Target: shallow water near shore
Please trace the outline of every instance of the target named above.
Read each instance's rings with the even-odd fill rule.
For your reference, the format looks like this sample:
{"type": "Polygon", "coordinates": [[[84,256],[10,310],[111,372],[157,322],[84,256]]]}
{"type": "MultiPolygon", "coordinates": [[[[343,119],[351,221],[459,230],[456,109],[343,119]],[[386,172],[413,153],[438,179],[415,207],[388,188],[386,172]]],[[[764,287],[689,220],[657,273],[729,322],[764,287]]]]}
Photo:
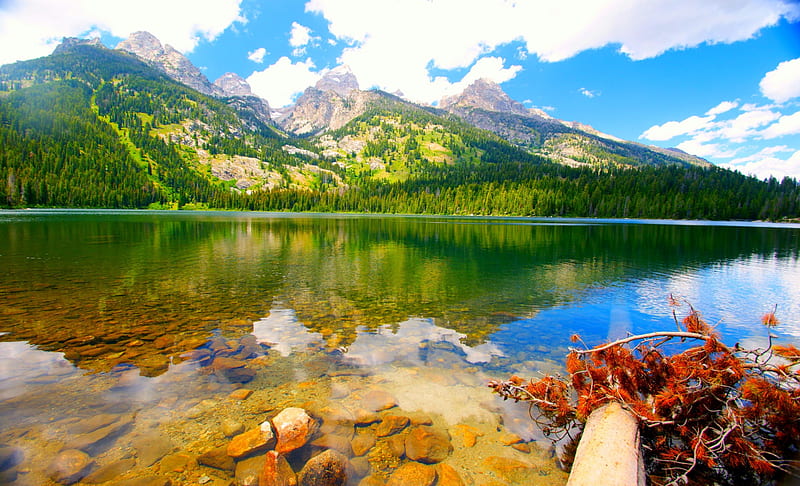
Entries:
{"type": "Polygon", "coordinates": [[[170,481],[174,484],[230,484],[233,472],[197,463],[200,456],[229,443],[234,432],[254,428],[287,407],[302,407],[323,425],[311,444],[290,458],[297,469],[309,455],[326,448],[346,449],[358,478],[368,475],[383,481],[409,459],[391,447],[411,428],[374,438],[379,425],[399,415],[448,433],[453,449],[442,463],[452,467],[464,484],[564,484],[566,480],[549,441],[534,427],[524,405],[501,401],[485,385],[490,379],[560,372],[574,332],[591,345],[626,334],[674,328],[668,295],[688,300],[721,330],[726,342],[763,343],[767,335],[759,317],[778,304],[778,341],[800,341],[800,226],[583,220],[556,220],[221,213],[94,211],[17,211],[0,213],[0,398],[0,482],[18,485],[54,484],[49,470],[61,450],[81,450],[90,458],[80,483],[97,484],[107,480],[170,481]],[[358,455],[350,444],[372,443],[361,435],[377,440],[358,455]]]}

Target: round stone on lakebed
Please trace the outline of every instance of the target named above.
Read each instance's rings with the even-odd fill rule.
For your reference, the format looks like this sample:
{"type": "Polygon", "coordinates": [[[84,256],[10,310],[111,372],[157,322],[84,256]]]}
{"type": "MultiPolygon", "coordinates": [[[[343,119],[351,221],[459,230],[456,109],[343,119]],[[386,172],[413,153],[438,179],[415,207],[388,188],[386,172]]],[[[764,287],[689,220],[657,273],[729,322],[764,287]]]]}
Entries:
{"type": "Polygon", "coordinates": [[[405,440],[405,454],[411,460],[427,464],[431,464],[440,462],[447,458],[453,449],[448,432],[445,430],[429,426],[416,426],[411,428],[405,440]]]}
{"type": "Polygon", "coordinates": [[[284,454],[300,448],[309,441],[316,431],[317,427],[316,421],[308,415],[304,409],[295,407],[290,407],[283,410],[271,420],[276,432],[277,442],[274,449],[279,453],[284,454]]]}
{"type": "Polygon", "coordinates": [[[68,449],[59,453],[54,459],[50,465],[48,472],[49,477],[57,483],[68,485],[76,483],[87,474],[92,463],[92,459],[89,455],[82,451],[74,449],[68,449]]]}
{"type": "Polygon", "coordinates": [[[298,486],[341,486],[346,484],[347,480],[347,471],[348,459],[341,454],[333,450],[327,450],[309,460],[305,465],[298,475],[298,486]]]}

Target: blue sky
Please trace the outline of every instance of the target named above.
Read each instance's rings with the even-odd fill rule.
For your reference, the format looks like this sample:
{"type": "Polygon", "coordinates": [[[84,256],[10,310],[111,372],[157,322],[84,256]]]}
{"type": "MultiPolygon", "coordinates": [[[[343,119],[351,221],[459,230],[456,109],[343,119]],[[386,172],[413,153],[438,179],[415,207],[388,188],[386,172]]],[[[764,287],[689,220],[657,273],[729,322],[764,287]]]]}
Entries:
{"type": "Polygon", "coordinates": [[[399,90],[411,101],[428,104],[460,91],[473,80],[484,77],[499,83],[514,98],[563,120],[584,122],[603,132],[642,143],[679,148],[723,166],[761,177],[800,177],[800,2],[793,0],[337,0],[64,0],[0,0],[0,64],[49,54],[62,36],[99,37],[110,48],[131,32],[144,29],[187,55],[212,81],[226,72],[238,73],[274,107],[285,106],[329,69],[346,62],[358,78],[362,89],[377,87],[392,92],[399,90]]]}

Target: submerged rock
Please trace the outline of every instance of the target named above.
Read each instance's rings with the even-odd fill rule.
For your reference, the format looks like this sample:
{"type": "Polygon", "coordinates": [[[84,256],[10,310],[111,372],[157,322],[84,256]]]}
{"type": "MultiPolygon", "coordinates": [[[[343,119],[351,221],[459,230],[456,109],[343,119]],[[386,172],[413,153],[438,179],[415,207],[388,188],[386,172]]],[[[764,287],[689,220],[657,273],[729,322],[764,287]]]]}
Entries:
{"type": "Polygon", "coordinates": [[[255,456],[243,460],[236,463],[235,472],[235,482],[236,486],[259,486],[259,478],[262,472],[264,460],[265,460],[263,456],[255,456]]]}
{"type": "Polygon", "coordinates": [[[115,479],[134,467],[136,462],[134,458],[129,458],[116,461],[101,467],[91,473],[82,479],[82,482],[92,484],[101,484],[115,479]]]}
{"type": "Polygon", "coordinates": [[[399,467],[391,476],[386,486],[431,486],[436,482],[437,476],[436,469],[432,466],[428,466],[415,462],[409,462],[399,467]]]}
{"type": "Polygon", "coordinates": [[[366,433],[360,434],[353,438],[351,442],[351,448],[355,456],[362,456],[368,452],[376,443],[376,438],[374,434],[370,432],[366,433]]]}
{"type": "Polygon", "coordinates": [[[297,486],[297,479],[296,475],[287,461],[284,457],[275,451],[269,451],[266,455],[260,477],[260,486],[297,486]]]}
{"type": "Polygon", "coordinates": [[[174,448],[172,441],[165,435],[156,432],[141,436],[133,440],[132,444],[137,452],[138,463],[140,467],[149,467],[166,455],[172,452],[174,448]]]}
{"type": "Polygon", "coordinates": [[[307,443],[316,431],[317,427],[316,421],[309,416],[302,408],[291,407],[285,409],[273,418],[272,422],[275,428],[275,433],[277,437],[276,451],[283,454],[290,452],[301,447],[307,443]]]}
{"type": "Polygon", "coordinates": [[[221,446],[203,453],[197,458],[197,462],[202,465],[216,469],[231,472],[235,471],[235,460],[227,453],[227,446],[221,446]]]}
{"type": "Polygon", "coordinates": [[[406,428],[410,424],[410,420],[407,416],[391,415],[386,415],[377,427],[376,430],[376,435],[379,437],[384,437],[396,434],[406,428]]]}
{"type": "Polygon", "coordinates": [[[347,469],[348,459],[341,454],[332,450],[327,450],[309,460],[298,475],[298,482],[299,486],[341,486],[345,484],[347,480],[347,469]]]}
{"type": "Polygon", "coordinates": [[[444,463],[436,464],[438,478],[437,482],[437,486],[465,486],[464,480],[462,479],[460,475],[454,468],[449,465],[444,463]]]}
{"type": "Polygon", "coordinates": [[[82,451],[74,449],[68,449],[60,452],[53,460],[48,469],[48,476],[54,481],[61,484],[69,485],[77,482],[87,474],[92,463],[92,459],[89,455],[82,451]]]}
{"type": "Polygon", "coordinates": [[[276,443],[275,435],[269,421],[265,421],[258,427],[245,432],[234,437],[227,447],[227,454],[234,458],[240,458],[258,452],[267,450],[273,447],[276,443]]]}
{"type": "Polygon", "coordinates": [[[363,408],[369,411],[381,411],[396,407],[398,403],[395,397],[387,392],[380,390],[372,390],[365,395],[361,400],[361,404],[363,408]]]}
{"type": "Polygon", "coordinates": [[[440,462],[447,458],[453,450],[449,435],[447,431],[429,426],[416,426],[411,429],[405,440],[405,451],[406,455],[409,459],[427,464],[431,464],[440,462]]]}

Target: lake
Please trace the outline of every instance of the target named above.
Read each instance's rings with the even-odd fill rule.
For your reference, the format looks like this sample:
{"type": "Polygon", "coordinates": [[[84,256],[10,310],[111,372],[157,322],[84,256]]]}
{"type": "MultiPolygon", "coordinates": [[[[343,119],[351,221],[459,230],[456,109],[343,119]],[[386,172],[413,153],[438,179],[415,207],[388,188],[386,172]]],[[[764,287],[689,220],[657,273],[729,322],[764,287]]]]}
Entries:
{"type": "Polygon", "coordinates": [[[777,305],[777,341],[800,342],[800,225],[734,223],[508,218],[463,218],[208,212],[46,211],[0,211],[0,445],[0,482],[18,485],[50,484],[62,450],[81,450],[87,465],[73,477],[88,482],[130,479],[130,484],[230,484],[232,476],[245,477],[245,462],[218,464],[211,459],[241,431],[254,428],[287,407],[302,407],[322,425],[310,443],[286,457],[296,470],[318,450],[332,448],[350,456],[352,485],[365,475],[384,481],[409,459],[409,437],[413,428],[430,428],[449,437],[450,448],[436,470],[441,484],[457,475],[464,484],[565,484],[550,442],[533,426],[524,405],[505,402],[490,393],[486,381],[515,374],[526,377],[561,372],[574,332],[589,346],[631,333],[675,329],[669,295],[693,304],[722,333],[724,342],[763,347],[768,335],[759,318],[777,305]],[[389,422],[400,424],[384,435],[389,422]]]}

